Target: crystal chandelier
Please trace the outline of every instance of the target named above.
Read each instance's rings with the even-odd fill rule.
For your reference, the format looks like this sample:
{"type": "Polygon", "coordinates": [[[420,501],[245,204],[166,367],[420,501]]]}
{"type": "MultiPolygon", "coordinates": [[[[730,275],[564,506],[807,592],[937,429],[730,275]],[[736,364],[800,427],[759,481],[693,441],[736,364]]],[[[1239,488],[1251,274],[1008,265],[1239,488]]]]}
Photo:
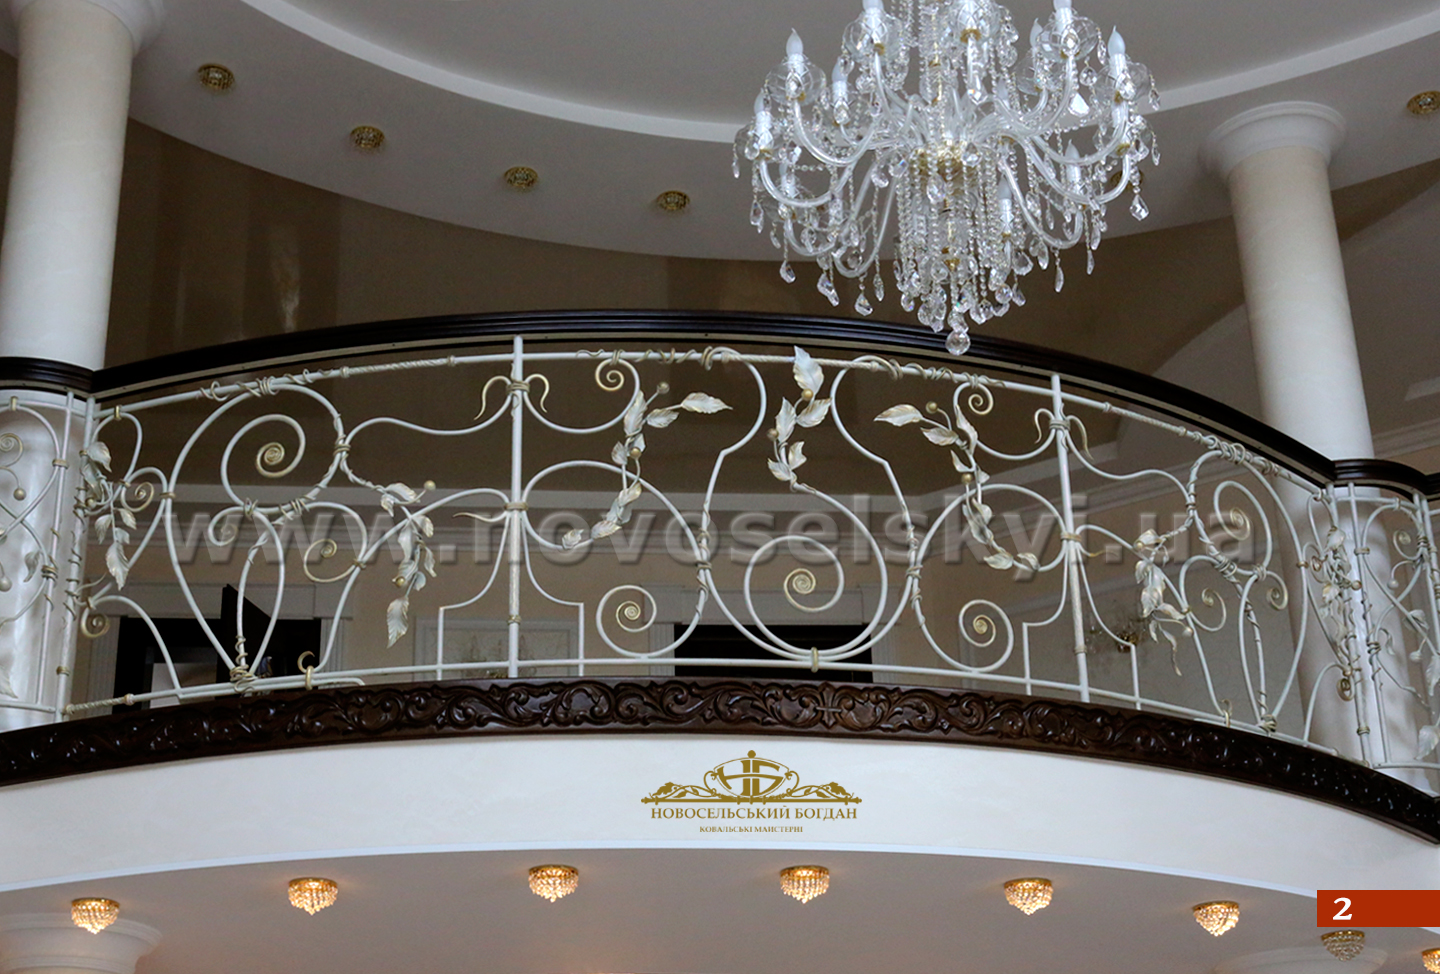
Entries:
{"type": "Polygon", "coordinates": [[[338,895],[338,884],[330,879],[314,877],[292,879],[288,885],[288,897],[292,906],[305,911],[312,916],[319,911],[329,907],[335,903],[338,895]]]}
{"type": "Polygon", "coordinates": [[[1193,915],[1199,925],[1212,935],[1218,937],[1232,929],[1238,924],[1240,914],[1239,905],[1232,901],[1212,901],[1193,906],[1193,915]]]}
{"type": "Polygon", "coordinates": [[[1321,935],[1322,943],[1333,956],[1342,961],[1349,961],[1355,959],[1363,950],[1365,938],[1364,932],[1359,930],[1347,929],[1327,932],[1321,935]]]}
{"type": "Polygon", "coordinates": [[[74,924],[96,935],[114,923],[119,917],[119,904],[115,901],[104,898],[82,898],[73,900],[71,906],[71,916],[74,924]]]}
{"type": "Polygon", "coordinates": [[[1153,134],[1139,111],[1159,103],[1148,69],[1128,58],[1118,30],[1104,43],[1097,25],[1072,11],[1070,0],[1055,0],[1051,18],[1031,28],[1029,53],[1017,55],[1017,33],[1008,10],[993,0],[901,0],[899,14],[886,11],[882,0],[865,0],[862,15],[845,30],[840,56],[829,78],[805,56],[799,35],[792,32],[785,57],[756,98],[753,121],[736,136],[736,176],[741,153],[752,162],[752,223],[782,251],[781,277],[793,282],[792,256],[816,259],[819,267],[818,291],[838,305],[837,275],[859,281],[855,310],[865,316],[885,293],[878,263],[893,241],[894,277],[902,307],[935,331],[950,330],[946,345],[956,355],[969,348],[968,328],[1025,302],[1019,279],[1054,260],[1056,290],[1064,284],[1058,252],[1083,242],[1090,270],[1104,229],[1106,204],[1131,189],[1131,215],[1144,219],[1139,163],[1149,156],[1159,162],[1153,134]],[[918,90],[904,90],[913,73],[918,90]]]}
{"type": "Polygon", "coordinates": [[[1027,915],[1031,915],[1050,904],[1053,896],[1053,885],[1050,880],[1042,878],[1027,878],[1008,881],[1003,885],[1007,902],[1027,915]]]}
{"type": "Polygon", "coordinates": [[[574,892],[578,887],[578,870],[570,865],[549,864],[533,867],[529,871],[529,885],[532,892],[552,903],[574,892]]]}
{"type": "Polygon", "coordinates": [[[785,868],[780,871],[782,892],[804,904],[828,891],[829,881],[829,871],[826,867],[815,865],[800,865],[785,868]]]}

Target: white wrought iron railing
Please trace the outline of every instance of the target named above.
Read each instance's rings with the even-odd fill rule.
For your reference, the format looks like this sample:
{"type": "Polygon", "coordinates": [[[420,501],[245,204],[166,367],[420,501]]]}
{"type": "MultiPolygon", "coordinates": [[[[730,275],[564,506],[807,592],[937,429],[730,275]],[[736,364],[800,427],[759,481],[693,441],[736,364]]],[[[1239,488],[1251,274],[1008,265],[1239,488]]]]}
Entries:
{"type": "Polygon", "coordinates": [[[0,421],[0,473],[15,481],[0,505],[8,547],[0,542],[0,633],[13,648],[6,673],[34,664],[23,648],[36,609],[68,617],[81,638],[58,658],[59,684],[37,679],[0,684],[0,706],[79,717],[105,708],[298,687],[449,678],[726,672],[737,665],[810,678],[813,674],[1068,697],[1216,722],[1344,754],[1419,782],[1438,769],[1435,691],[1440,675],[1433,513],[1423,493],[1314,481],[1225,437],[1068,384],[1065,379],[801,347],[530,347],[518,336],[508,348],[247,377],[123,402],[17,395],[0,421]],[[318,644],[275,676],[276,636],[290,617],[320,619],[318,644]],[[115,663],[141,638],[153,649],[150,689],[116,694],[115,663]],[[236,589],[232,636],[215,621],[222,585],[236,589]],[[713,626],[728,627],[750,652],[714,652],[713,626]],[[176,618],[197,634],[185,648],[173,645],[176,618]]]}

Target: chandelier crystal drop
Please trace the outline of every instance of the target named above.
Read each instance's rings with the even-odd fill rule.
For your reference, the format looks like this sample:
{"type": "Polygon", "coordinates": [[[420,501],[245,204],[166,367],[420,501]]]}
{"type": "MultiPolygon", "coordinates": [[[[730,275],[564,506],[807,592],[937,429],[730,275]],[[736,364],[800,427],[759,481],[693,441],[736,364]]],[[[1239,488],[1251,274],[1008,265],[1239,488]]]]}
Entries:
{"type": "Polygon", "coordinates": [[[573,866],[554,864],[549,864],[534,867],[529,870],[529,885],[532,892],[552,903],[574,892],[578,887],[578,870],[573,866]]]}
{"type": "Polygon", "coordinates": [[[1214,901],[1196,905],[1193,909],[1194,918],[1201,927],[1217,938],[1237,926],[1240,916],[1239,904],[1232,901],[1214,901]]]}
{"type": "Polygon", "coordinates": [[[782,892],[798,900],[803,904],[827,892],[829,883],[829,871],[826,867],[815,865],[801,865],[784,868],[780,872],[782,892]]]}
{"type": "Polygon", "coordinates": [[[312,915],[334,904],[338,895],[338,884],[330,879],[314,877],[292,879],[288,885],[289,902],[295,907],[303,910],[312,915]]]}
{"type": "Polygon", "coordinates": [[[1050,880],[1041,878],[1026,878],[1008,881],[1003,885],[1007,902],[1027,915],[1031,915],[1049,905],[1053,896],[1053,885],[1050,880]]]}
{"type": "Polygon", "coordinates": [[[1347,929],[1327,932],[1321,935],[1322,942],[1326,948],[1333,956],[1342,961],[1349,961],[1355,959],[1363,950],[1365,938],[1364,932],[1359,930],[1347,929]]]}
{"type": "Polygon", "coordinates": [[[120,906],[117,901],[103,898],[80,898],[72,901],[71,908],[72,922],[93,934],[97,934],[114,923],[118,919],[120,906]]]}
{"type": "Polygon", "coordinates": [[[1131,214],[1145,219],[1139,164],[1148,157],[1158,163],[1155,139],[1140,111],[1159,103],[1148,69],[1128,57],[1118,31],[1105,42],[1096,24],[1072,11],[1070,0],[1054,0],[1054,14],[1031,29],[1027,54],[1017,54],[1018,33],[1008,10],[993,0],[900,0],[894,13],[879,0],[864,0],[862,15],[845,30],[840,55],[829,77],[805,56],[800,36],[792,32],[783,61],[770,75],[755,102],[753,120],[737,135],[734,174],[740,176],[739,155],[752,162],[752,224],[782,251],[781,276],[793,281],[792,256],[815,259],[819,267],[818,291],[838,305],[837,277],[858,280],[857,312],[867,316],[883,294],[879,263],[892,255],[900,305],[938,333],[948,328],[947,348],[958,356],[969,347],[968,329],[1025,302],[1020,279],[1054,260],[1056,290],[1064,284],[1059,252],[1083,243],[1089,270],[1105,227],[1106,204],[1131,190],[1131,214]]]}

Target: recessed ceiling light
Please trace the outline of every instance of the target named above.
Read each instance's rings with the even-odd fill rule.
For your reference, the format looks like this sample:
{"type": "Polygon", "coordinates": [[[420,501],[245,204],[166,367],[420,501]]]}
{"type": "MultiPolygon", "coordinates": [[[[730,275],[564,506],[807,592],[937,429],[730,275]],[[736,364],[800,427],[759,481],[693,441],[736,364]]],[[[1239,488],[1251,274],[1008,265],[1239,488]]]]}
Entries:
{"type": "Polygon", "coordinates": [[[384,144],[385,138],[384,132],[374,126],[362,125],[354,128],[350,133],[351,141],[357,148],[367,151],[377,150],[384,144]]]}
{"type": "Polygon", "coordinates": [[[213,91],[220,92],[228,90],[233,87],[235,80],[233,72],[228,68],[219,64],[210,63],[201,66],[197,71],[198,79],[203,86],[213,91]]]}
{"type": "Polygon", "coordinates": [[[538,181],[538,174],[534,169],[524,166],[515,166],[505,171],[503,178],[507,185],[517,190],[527,191],[535,187],[538,181]]]}
{"type": "Polygon", "coordinates": [[[656,199],[656,204],[664,211],[673,213],[682,211],[688,207],[690,200],[688,194],[678,190],[669,190],[659,194],[656,199]]]}
{"type": "Polygon", "coordinates": [[[119,904],[113,900],[101,898],[80,898],[72,901],[71,920],[78,926],[96,935],[115,922],[119,915],[119,904]]]}
{"type": "Polygon", "coordinates": [[[1440,91],[1431,91],[1419,92],[1407,102],[1407,110],[1415,115],[1420,116],[1430,115],[1440,110],[1440,91]]]}

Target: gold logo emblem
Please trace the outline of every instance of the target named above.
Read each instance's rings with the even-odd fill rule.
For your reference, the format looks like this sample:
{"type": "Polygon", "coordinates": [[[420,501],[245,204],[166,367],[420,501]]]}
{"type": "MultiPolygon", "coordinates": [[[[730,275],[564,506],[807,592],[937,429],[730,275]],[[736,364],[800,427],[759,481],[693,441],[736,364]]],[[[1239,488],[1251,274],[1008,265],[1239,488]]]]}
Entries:
{"type": "MultiPolygon", "coordinates": [[[[772,759],[758,757],[752,749],[745,757],[723,762],[705,773],[702,784],[679,784],[667,782],[650,795],[642,798],[643,803],[657,805],[714,804],[764,805],[771,804],[801,804],[858,805],[862,801],[836,782],[824,784],[803,784],[795,771],[772,759]]],[[[848,815],[826,817],[855,817],[852,809],[848,815]]],[[[808,814],[803,817],[820,817],[808,814]]]]}

